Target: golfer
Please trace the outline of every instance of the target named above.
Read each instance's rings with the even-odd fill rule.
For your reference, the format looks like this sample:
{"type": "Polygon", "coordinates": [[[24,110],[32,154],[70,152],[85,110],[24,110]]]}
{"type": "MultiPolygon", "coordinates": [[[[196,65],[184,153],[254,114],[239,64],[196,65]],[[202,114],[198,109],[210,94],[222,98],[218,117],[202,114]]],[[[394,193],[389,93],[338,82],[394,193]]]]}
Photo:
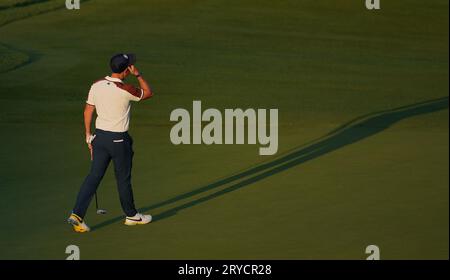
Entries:
{"type": "Polygon", "coordinates": [[[112,57],[110,63],[112,74],[94,83],[89,92],[84,111],[84,121],[86,137],[86,142],[90,152],[92,162],[90,172],[85,179],[78,194],[76,202],[68,221],[76,232],[88,232],[90,229],[84,221],[87,209],[100,183],[111,160],[113,161],[116,180],[122,209],[126,215],[125,225],[137,225],[151,223],[152,216],[138,213],[135,207],[131,183],[131,175],[133,152],[132,146],[133,141],[127,131],[129,127],[131,101],[140,101],[150,98],[153,94],[148,84],[134,65],[136,61],[135,54],[119,54],[112,57]],[[123,80],[131,74],[135,76],[139,82],[139,88],[129,84],[125,84],[123,80]],[[91,122],[94,111],[97,113],[95,134],[91,134],[91,122]]]}

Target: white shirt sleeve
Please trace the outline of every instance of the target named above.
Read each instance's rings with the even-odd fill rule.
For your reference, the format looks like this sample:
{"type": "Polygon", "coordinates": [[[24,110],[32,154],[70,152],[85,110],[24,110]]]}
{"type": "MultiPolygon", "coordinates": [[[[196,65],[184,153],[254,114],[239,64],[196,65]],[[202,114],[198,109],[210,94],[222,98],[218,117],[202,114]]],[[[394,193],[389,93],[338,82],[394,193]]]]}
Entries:
{"type": "Polygon", "coordinates": [[[126,94],[126,98],[131,101],[140,101],[142,98],[144,93],[143,89],[139,88],[129,84],[119,84],[119,86],[125,93],[126,94]]]}
{"type": "Polygon", "coordinates": [[[138,96],[132,94],[128,94],[129,97],[131,101],[140,101],[142,98],[144,93],[143,89],[139,89],[139,91],[140,95],[138,96]]]}
{"type": "Polygon", "coordinates": [[[89,90],[87,101],[86,99],[86,102],[87,104],[95,106],[93,95],[93,90],[91,86],[90,92],[89,90]]]}

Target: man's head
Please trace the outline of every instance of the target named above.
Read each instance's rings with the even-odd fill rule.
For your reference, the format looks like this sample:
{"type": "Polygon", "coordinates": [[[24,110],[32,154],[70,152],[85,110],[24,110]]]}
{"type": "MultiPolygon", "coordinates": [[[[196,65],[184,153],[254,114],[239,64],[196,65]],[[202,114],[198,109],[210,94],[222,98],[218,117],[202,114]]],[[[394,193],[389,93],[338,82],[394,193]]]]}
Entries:
{"type": "Polygon", "coordinates": [[[133,54],[117,54],[112,57],[110,61],[110,66],[112,71],[114,75],[115,76],[121,79],[123,79],[127,77],[130,73],[128,67],[135,64],[136,60],[136,56],[133,54]]]}

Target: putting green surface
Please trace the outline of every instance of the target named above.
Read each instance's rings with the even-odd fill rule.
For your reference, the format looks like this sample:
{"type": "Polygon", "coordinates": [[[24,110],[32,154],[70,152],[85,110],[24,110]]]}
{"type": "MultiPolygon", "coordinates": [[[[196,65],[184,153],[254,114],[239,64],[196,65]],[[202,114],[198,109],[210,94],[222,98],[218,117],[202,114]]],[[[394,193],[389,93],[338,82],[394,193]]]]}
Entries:
{"type": "Polygon", "coordinates": [[[259,1],[92,0],[82,2],[80,11],[65,10],[62,1],[36,1],[12,7],[14,0],[0,7],[0,198],[1,202],[0,259],[64,259],[66,246],[73,244],[80,246],[81,259],[365,259],[365,247],[375,243],[380,249],[382,259],[447,259],[449,246],[448,19],[448,1],[382,1],[381,11],[368,11],[362,1],[307,0],[303,1],[259,1]],[[139,227],[125,227],[111,166],[98,191],[101,206],[109,211],[105,216],[96,215],[93,203],[85,220],[94,230],[88,234],[75,234],[65,222],[72,207],[79,187],[89,169],[89,155],[84,143],[82,109],[91,83],[107,74],[110,55],[124,51],[132,51],[138,54],[138,66],[155,91],[154,99],[133,105],[130,133],[133,137],[135,154],[133,180],[136,204],[143,212],[153,214],[155,222],[139,227]],[[182,107],[192,111],[192,100],[201,100],[203,108],[279,108],[279,152],[273,156],[258,156],[258,145],[173,145],[169,139],[171,110],[182,107]],[[23,16],[28,10],[45,12],[23,16]]]}

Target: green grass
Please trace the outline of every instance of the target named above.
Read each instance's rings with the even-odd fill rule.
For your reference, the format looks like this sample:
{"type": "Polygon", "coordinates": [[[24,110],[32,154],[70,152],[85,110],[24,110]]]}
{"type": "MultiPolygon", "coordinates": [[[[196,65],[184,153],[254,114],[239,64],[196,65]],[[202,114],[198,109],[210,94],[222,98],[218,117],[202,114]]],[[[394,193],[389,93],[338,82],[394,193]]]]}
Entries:
{"type": "MultiPolygon", "coordinates": [[[[371,244],[379,245],[382,259],[447,259],[449,246],[448,161],[448,1],[383,1],[381,11],[367,11],[361,1],[289,1],[93,0],[83,3],[80,11],[60,9],[36,16],[33,7],[42,9],[54,1],[15,8],[14,21],[0,28],[0,41],[9,47],[0,52],[19,49],[34,55],[32,61],[12,71],[0,72],[0,145],[0,180],[1,218],[9,223],[0,232],[0,259],[64,259],[66,245],[80,245],[82,259],[177,259],[181,258],[216,259],[363,259],[365,247],[371,244]],[[135,141],[133,183],[137,206],[157,217],[156,222],[145,227],[129,228],[123,226],[113,173],[109,170],[99,189],[100,204],[109,211],[108,216],[97,216],[91,208],[85,220],[96,229],[87,235],[75,235],[64,222],[72,206],[80,184],[89,168],[88,154],[83,140],[82,109],[90,84],[108,73],[108,59],[118,51],[135,51],[138,55],[138,66],[151,83],[156,95],[151,101],[134,105],[130,131],[135,141]],[[255,145],[195,145],[173,146],[170,142],[170,112],[178,107],[191,108],[193,100],[202,100],[203,108],[279,108],[279,154],[261,158],[255,145]],[[117,20],[118,8],[122,17],[117,20]]],[[[0,11],[0,25],[12,14],[9,10],[0,11]]]]}
{"type": "Polygon", "coordinates": [[[53,0],[35,0],[21,1],[17,1],[5,0],[0,5],[0,26],[2,26],[18,20],[24,19],[58,9],[65,7],[65,1],[53,0]]]}
{"type": "Polygon", "coordinates": [[[3,0],[1,4],[0,2],[0,9],[5,9],[17,7],[21,7],[29,5],[36,4],[42,2],[49,1],[47,0],[3,0]]]}
{"type": "Polygon", "coordinates": [[[0,44],[0,73],[8,71],[18,67],[25,64],[30,61],[30,56],[27,54],[23,52],[11,49],[7,47],[0,44]]]}

